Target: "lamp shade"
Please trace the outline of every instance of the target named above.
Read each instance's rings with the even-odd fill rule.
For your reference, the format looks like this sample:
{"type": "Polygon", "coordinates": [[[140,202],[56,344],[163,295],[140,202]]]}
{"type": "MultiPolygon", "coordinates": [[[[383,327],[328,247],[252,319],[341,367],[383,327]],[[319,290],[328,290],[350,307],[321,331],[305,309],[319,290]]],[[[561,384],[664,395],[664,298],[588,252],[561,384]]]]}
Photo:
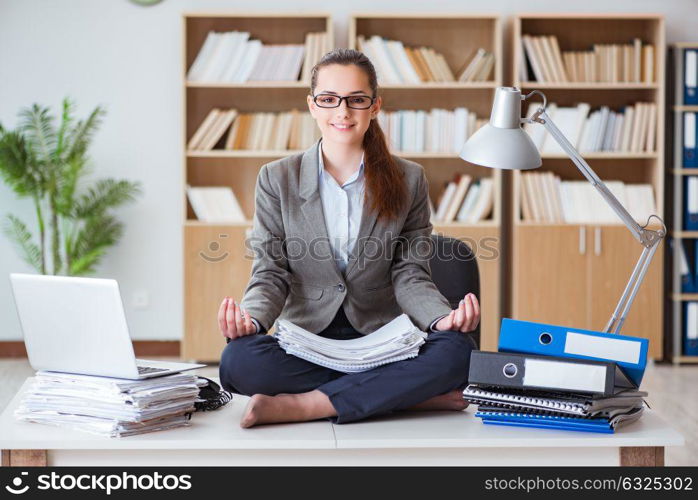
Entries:
{"type": "Polygon", "coordinates": [[[540,155],[535,145],[529,136],[521,127],[521,93],[516,87],[499,87],[496,92],[491,115],[489,123],[483,126],[466,141],[460,153],[462,159],[471,163],[493,168],[517,170],[525,170],[537,168],[542,164],[540,155]]]}

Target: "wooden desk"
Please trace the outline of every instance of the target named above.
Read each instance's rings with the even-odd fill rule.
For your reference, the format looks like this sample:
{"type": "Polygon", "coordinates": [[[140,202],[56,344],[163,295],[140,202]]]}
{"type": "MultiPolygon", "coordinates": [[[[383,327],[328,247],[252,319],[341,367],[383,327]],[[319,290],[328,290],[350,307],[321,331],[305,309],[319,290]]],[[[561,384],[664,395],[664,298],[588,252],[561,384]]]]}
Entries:
{"type": "Polygon", "coordinates": [[[3,451],[2,460],[4,466],[65,466],[104,465],[137,466],[204,465],[479,465],[503,466],[522,465],[597,465],[664,466],[664,447],[683,446],[684,438],[649,409],[639,421],[618,430],[615,434],[605,434],[485,425],[475,416],[473,406],[462,412],[402,412],[357,423],[334,425],[327,421],[265,426],[249,429],[239,428],[239,421],[248,398],[236,395],[228,405],[214,412],[193,414],[190,427],[114,439],[40,424],[16,421],[13,412],[30,383],[28,379],[0,417],[0,447],[3,451]]]}

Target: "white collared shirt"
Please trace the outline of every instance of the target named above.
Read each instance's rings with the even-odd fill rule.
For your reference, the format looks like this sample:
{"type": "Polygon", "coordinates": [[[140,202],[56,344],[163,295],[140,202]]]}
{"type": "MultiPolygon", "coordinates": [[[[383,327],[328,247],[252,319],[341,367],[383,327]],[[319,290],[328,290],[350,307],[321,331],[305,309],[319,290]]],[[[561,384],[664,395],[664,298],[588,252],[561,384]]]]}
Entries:
{"type": "Polygon", "coordinates": [[[327,233],[334,257],[338,267],[343,274],[346,270],[348,258],[357,240],[362,213],[365,190],[365,181],[363,155],[358,169],[341,187],[331,174],[325,170],[322,152],[322,140],[318,147],[319,158],[319,176],[318,185],[319,193],[322,203],[327,233]]]}

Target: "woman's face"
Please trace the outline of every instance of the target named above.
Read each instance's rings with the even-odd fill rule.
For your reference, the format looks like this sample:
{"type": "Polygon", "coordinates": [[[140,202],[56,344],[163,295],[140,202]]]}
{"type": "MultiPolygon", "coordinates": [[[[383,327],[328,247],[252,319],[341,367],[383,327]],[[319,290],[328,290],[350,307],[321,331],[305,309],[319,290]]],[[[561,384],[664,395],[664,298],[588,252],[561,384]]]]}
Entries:
{"type": "MultiPolygon", "coordinates": [[[[324,108],[315,104],[312,96],[308,96],[307,101],[310,112],[320,128],[324,142],[332,142],[361,147],[364,135],[369,126],[371,119],[376,117],[380,109],[381,100],[379,96],[368,109],[354,109],[347,106],[347,99],[342,100],[338,108],[324,108]]],[[[358,101],[358,96],[373,96],[368,80],[368,76],[356,65],[345,65],[333,64],[321,68],[318,72],[315,95],[324,94],[331,94],[342,97],[347,96],[355,96],[354,102],[358,101]]]]}

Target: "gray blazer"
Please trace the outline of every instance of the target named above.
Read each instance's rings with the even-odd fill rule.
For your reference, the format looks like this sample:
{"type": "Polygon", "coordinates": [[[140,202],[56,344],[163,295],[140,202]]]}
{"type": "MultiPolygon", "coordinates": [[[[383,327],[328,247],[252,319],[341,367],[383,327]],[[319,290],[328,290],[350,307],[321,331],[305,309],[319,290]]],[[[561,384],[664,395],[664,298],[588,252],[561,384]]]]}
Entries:
{"type": "Polygon", "coordinates": [[[341,306],[345,309],[346,316],[357,331],[367,335],[405,312],[420,330],[426,331],[435,319],[452,311],[449,303],[432,282],[428,259],[433,250],[427,183],[423,167],[416,163],[395,157],[404,174],[408,190],[409,210],[393,221],[380,220],[367,209],[363,210],[358,235],[344,274],[338,268],[333,257],[326,229],[323,209],[318,188],[318,141],[307,151],[268,163],[261,168],[256,182],[254,226],[247,243],[255,254],[251,278],[244,293],[242,307],[268,331],[276,319],[285,319],[317,334],[328,326],[341,306]]]}

